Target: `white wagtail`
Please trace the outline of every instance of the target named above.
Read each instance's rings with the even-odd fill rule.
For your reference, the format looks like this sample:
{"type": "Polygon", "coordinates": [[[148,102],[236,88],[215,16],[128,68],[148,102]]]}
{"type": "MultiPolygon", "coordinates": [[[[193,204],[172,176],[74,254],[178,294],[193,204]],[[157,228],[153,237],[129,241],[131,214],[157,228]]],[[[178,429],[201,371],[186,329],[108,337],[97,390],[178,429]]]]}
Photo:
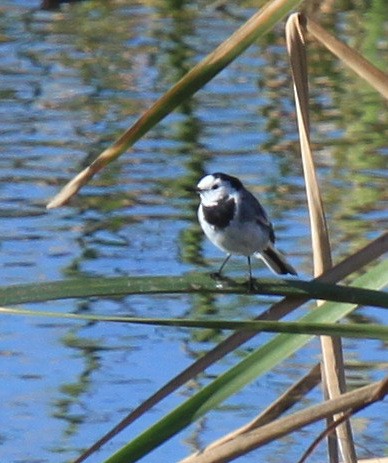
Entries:
{"type": "Polygon", "coordinates": [[[205,234],[211,242],[228,254],[218,272],[219,277],[231,255],[242,255],[247,257],[249,269],[250,285],[252,284],[251,255],[261,259],[272,271],[279,274],[297,274],[294,268],[286,262],[285,257],[274,247],[275,239],[274,231],[265,211],[256,198],[246,189],[238,178],[222,173],[213,173],[202,178],[199,182],[196,189],[200,196],[201,202],[198,211],[199,222],[205,234]]]}

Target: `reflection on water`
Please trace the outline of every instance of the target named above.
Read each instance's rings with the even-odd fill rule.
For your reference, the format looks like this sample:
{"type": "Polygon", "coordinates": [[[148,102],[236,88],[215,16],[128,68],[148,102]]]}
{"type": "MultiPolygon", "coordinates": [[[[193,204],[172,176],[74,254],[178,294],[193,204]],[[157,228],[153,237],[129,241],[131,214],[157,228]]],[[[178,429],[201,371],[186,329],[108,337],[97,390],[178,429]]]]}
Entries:
{"type": "MultiPolygon", "coordinates": [[[[275,224],[279,245],[305,278],[311,274],[309,229],[288,65],[285,55],[282,27],[253,47],[98,177],[66,208],[45,213],[45,204],[71,176],[81,169],[128,127],[151,103],[254,12],[248,7],[228,6],[226,11],[216,9],[206,2],[123,2],[87,1],[64,6],[54,11],[42,11],[40,1],[6,0],[0,8],[0,104],[1,247],[0,268],[2,284],[42,281],[83,275],[96,276],[162,274],[173,275],[216,268],[223,256],[203,238],[196,220],[197,199],[188,191],[206,171],[221,170],[239,176],[264,202],[275,224]]],[[[125,414],[221,338],[221,333],[95,324],[78,324],[7,317],[2,322],[2,369],[4,426],[0,436],[4,461],[69,461],[121,419],[125,414]]],[[[311,44],[309,50],[311,76],[313,140],[332,241],[335,261],[379,235],[386,227],[387,116],[382,99],[317,45],[311,44]]],[[[52,310],[152,316],[198,315],[236,317],[254,316],[269,304],[270,298],[232,297],[136,297],[111,300],[69,301],[52,303],[52,310]]],[[[276,371],[259,380],[183,435],[186,442],[200,446],[250,419],[255,408],[260,409],[300,376],[320,355],[315,342],[276,371]]],[[[318,17],[325,25],[380,65],[387,55],[385,0],[375,0],[345,12],[332,12],[318,17]]],[[[381,343],[345,341],[346,355],[352,366],[348,374],[358,384],[380,377],[387,359],[381,343]]],[[[388,413],[383,407],[365,413],[358,438],[360,444],[376,454],[383,454],[381,432],[388,413]]],[[[296,460],[320,427],[313,427],[307,437],[295,436],[273,448],[260,451],[264,461],[284,461],[285,452],[296,460]]],[[[116,448],[179,402],[182,396],[172,397],[114,442],[116,448]]],[[[147,461],[175,461],[187,453],[189,446],[177,439],[155,452],[147,461]]],[[[385,315],[365,309],[358,315],[382,324],[385,315]]],[[[235,259],[229,270],[231,275],[244,274],[245,260],[235,259]]],[[[209,377],[216,375],[236,359],[230,358],[210,370],[209,377]]],[[[258,262],[254,271],[258,277],[269,275],[258,262]]],[[[114,450],[110,447],[101,451],[101,460],[114,450]]],[[[270,335],[264,336],[245,347],[249,349],[270,335]]]]}

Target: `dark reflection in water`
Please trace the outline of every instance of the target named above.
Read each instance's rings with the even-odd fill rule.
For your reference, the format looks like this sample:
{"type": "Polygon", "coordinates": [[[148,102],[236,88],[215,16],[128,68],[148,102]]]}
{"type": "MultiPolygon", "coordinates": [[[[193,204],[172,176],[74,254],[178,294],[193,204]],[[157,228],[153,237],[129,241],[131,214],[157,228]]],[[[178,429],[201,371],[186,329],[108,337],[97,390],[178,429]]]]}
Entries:
{"type": "MultiPolygon", "coordinates": [[[[156,99],[254,12],[248,5],[217,8],[207,2],[166,1],[162,2],[87,1],[64,5],[54,11],[41,11],[42,1],[5,1],[0,7],[0,110],[1,242],[0,269],[3,285],[81,276],[172,275],[213,269],[223,256],[203,238],[196,220],[197,199],[189,190],[206,171],[221,170],[239,176],[262,199],[275,224],[279,244],[304,278],[311,274],[309,227],[289,73],[281,24],[155,128],[128,152],[93,180],[67,208],[46,213],[45,205],[64,183],[118,137],[156,99]]],[[[190,331],[91,323],[79,324],[8,317],[3,320],[1,359],[4,427],[0,436],[4,461],[69,461],[123,418],[125,414],[223,337],[222,333],[202,330],[190,331]]],[[[387,115],[384,100],[313,42],[309,46],[312,121],[314,148],[330,230],[335,262],[386,230],[387,115]]],[[[107,300],[67,301],[33,307],[60,311],[158,316],[252,317],[268,306],[272,298],[230,297],[137,297],[107,300]]],[[[184,435],[185,441],[197,447],[244,423],[319,359],[319,346],[314,342],[280,368],[251,385],[184,435]]],[[[318,12],[315,6],[310,13],[378,65],[387,62],[386,14],[383,0],[363,3],[340,2],[337,11],[318,12]]],[[[351,383],[359,385],[382,376],[387,359],[383,343],[345,341],[351,383]]],[[[371,437],[382,435],[388,414],[382,405],[355,421],[359,445],[382,456],[384,441],[371,437]]],[[[296,460],[320,428],[316,426],[301,434],[259,452],[262,461],[296,460]]],[[[179,394],[165,402],[113,443],[115,449],[181,401],[179,394]]],[[[188,395],[270,336],[265,334],[183,390],[188,395]]],[[[189,451],[178,438],[147,457],[147,462],[176,461],[189,451]]],[[[366,308],[353,315],[358,320],[386,323],[386,315],[366,308]]],[[[244,275],[245,261],[236,259],[229,271],[231,276],[244,275]]],[[[267,270],[257,263],[254,275],[268,276],[267,270]]],[[[98,457],[102,460],[114,450],[108,446],[98,457]]],[[[306,401],[316,401],[321,396],[318,390],[306,401]]],[[[243,461],[257,461],[257,455],[243,461]]]]}
{"type": "Polygon", "coordinates": [[[41,7],[44,10],[54,10],[60,8],[62,4],[67,3],[71,3],[79,1],[84,1],[82,0],[42,0],[41,7]]]}

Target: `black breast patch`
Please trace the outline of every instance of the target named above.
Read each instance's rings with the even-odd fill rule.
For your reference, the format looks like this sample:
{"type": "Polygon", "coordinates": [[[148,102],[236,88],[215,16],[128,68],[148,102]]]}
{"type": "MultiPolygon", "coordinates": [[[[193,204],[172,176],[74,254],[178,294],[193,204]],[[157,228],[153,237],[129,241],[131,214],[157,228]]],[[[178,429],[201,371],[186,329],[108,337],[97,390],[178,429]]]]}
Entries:
{"type": "Polygon", "coordinates": [[[218,228],[224,228],[229,225],[234,216],[236,207],[234,198],[227,199],[223,199],[218,202],[216,206],[207,207],[202,205],[204,216],[207,222],[212,225],[218,228]]]}

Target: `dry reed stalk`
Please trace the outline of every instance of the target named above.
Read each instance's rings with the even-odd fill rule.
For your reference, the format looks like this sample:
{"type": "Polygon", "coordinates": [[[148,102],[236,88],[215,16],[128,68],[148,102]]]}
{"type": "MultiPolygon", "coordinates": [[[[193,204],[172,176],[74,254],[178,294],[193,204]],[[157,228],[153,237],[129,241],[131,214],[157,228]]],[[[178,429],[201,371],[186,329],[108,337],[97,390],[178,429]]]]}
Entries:
{"type": "Polygon", "coordinates": [[[307,425],[318,421],[333,415],[342,416],[342,412],[349,414],[354,413],[378,401],[382,401],[388,393],[388,377],[386,379],[344,394],[339,397],[297,412],[274,421],[266,425],[243,434],[205,453],[201,452],[190,456],[179,462],[182,463],[225,463],[233,460],[245,454],[307,425]]]}
{"type": "MultiPolygon", "coordinates": [[[[303,166],[310,219],[314,268],[314,276],[316,277],[332,267],[331,251],[323,204],[317,179],[311,147],[308,103],[309,97],[305,37],[305,18],[297,13],[290,16],[287,22],[286,29],[287,47],[290,58],[291,68],[294,85],[294,91],[303,166]]],[[[338,397],[346,391],[342,346],[340,338],[321,336],[321,342],[324,386],[327,397],[331,399],[338,397]]],[[[345,422],[336,428],[337,444],[333,439],[329,438],[329,454],[330,462],[334,463],[338,461],[337,443],[343,458],[346,463],[356,463],[356,456],[349,420],[345,422]]],[[[334,420],[339,417],[333,417],[334,420]]],[[[320,304],[318,300],[318,308],[320,304]]]]}
{"type": "Polygon", "coordinates": [[[308,373],[295,383],[276,400],[272,403],[261,413],[254,419],[250,422],[218,440],[212,443],[204,449],[202,453],[206,453],[206,451],[211,450],[243,434],[273,421],[293,406],[303,397],[315,387],[318,385],[321,380],[320,364],[316,364],[308,373]]]}

